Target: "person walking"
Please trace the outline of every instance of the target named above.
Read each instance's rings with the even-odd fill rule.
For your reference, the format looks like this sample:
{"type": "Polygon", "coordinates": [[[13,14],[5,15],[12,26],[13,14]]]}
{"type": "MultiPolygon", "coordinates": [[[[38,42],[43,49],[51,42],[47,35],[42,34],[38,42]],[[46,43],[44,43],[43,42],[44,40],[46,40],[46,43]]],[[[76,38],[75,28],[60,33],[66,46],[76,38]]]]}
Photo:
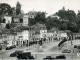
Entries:
{"type": "Polygon", "coordinates": [[[72,41],[71,40],[71,45],[73,45],[72,41]]]}

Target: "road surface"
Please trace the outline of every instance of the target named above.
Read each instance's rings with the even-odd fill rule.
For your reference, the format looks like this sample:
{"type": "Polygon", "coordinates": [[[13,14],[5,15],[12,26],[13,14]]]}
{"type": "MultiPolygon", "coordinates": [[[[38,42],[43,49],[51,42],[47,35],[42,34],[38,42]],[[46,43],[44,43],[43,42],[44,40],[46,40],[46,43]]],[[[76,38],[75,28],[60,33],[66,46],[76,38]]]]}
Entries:
{"type": "Polygon", "coordinates": [[[73,45],[71,45],[70,41],[69,42],[65,42],[64,45],[61,49],[58,47],[58,45],[60,41],[53,41],[53,42],[45,43],[45,44],[43,44],[42,48],[39,48],[39,45],[34,45],[34,46],[26,47],[25,45],[24,47],[18,47],[10,50],[2,50],[2,51],[0,51],[0,58],[4,58],[4,59],[16,59],[16,57],[9,57],[10,53],[14,52],[15,50],[24,50],[24,51],[29,51],[32,52],[32,54],[35,54],[36,51],[38,57],[37,58],[39,58],[39,56],[42,56],[42,57],[40,57],[40,58],[44,58],[45,56],[49,55],[49,54],[52,53],[52,56],[54,57],[53,55],[57,54],[58,55],[61,54],[63,49],[67,48],[70,49],[72,52],[66,55],[68,55],[67,57],[72,53],[73,53],[73,50],[74,50],[74,54],[73,55],[71,55],[72,57],[69,57],[69,58],[72,58],[73,57],[73,58],[78,58],[76,57],[77,54],[76,54],[78,52],[78,49],[74,49],[73,46],[77,44],[80,44],[80,41],[77,40],[77,42],[76,41],[73,41],[73,45]],[[43,50],[39,52],[39,50],[43,50]],[[42,55],[41,55],[42,52],[42,55]],[[50,52],[50,53],[49,52],[50,52]],[[43,55],[43,56],[42,55],[43,55]]]}

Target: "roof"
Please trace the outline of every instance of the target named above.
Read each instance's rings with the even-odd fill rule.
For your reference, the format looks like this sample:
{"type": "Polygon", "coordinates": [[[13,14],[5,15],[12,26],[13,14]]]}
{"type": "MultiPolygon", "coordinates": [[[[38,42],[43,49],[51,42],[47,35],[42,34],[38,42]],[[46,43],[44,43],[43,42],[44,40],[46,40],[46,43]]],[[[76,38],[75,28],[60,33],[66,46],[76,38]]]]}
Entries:
{"type": "Polygon", "coordinates": [[[80,35],[80,33],[73,33],[73,35],[80,35]]]}
{"type": "Polygon", "coordinates": [[[4,14],[0,15],[0,17],[7,16],[12,17],[9,15],[4,14]]]}
{"type": "Polygon", "coordinates": [[[14,18],[21,18],[25,15],[21,14],[19,15],[13,15],[14,18]]]}
{"type": "Polygon", "coordinates": [[[72,31],[68,30],[64,30],[65,32],[70,33],[72,31]]]}
{"type": "Polygon", "coordinates": [[[56,27],[54,27],[49,30],[53,31],[58,31],[58,28],[56,27]]]}
{"type": "Polygon", "coordinates": [[[64,31],[58,31],[58,33],[67,33],[64,31]]]}
{"type": "Polygon", "coordinates": [[[36,33],[41,32],[39,31],[43,28],[41,27],[45,28],[47,27],[43,24],[38,23],[34,24],[33,26],[30,26],[34,29],[32,30],[35,30],[36,33]]]}
{"type": "Polygon", "coordinates": [[[34,11],[30,11],[26,14],[31,13],[32,14],[33,13],[37,14],[37,12],[33,10],[34,11]]]}
{"type": "Polygon", "coordinates": [[[2,29],[1,31],[0,29],[0,34],[16,34],[16,31],[13,30],[13,31],[10,29],[2,29]]]}
{"type": "Polygon", "coordinates": [[[45,24],[43,24],[37,23],[31,26],[32,27],[36,27],[34,26],[42,27],[46,27],[45,24]]]}
{"type": "Polygon", "coordinates": [[[40,34],[37,34],[32,37],[34,38],[40,38],[40,34]]]}

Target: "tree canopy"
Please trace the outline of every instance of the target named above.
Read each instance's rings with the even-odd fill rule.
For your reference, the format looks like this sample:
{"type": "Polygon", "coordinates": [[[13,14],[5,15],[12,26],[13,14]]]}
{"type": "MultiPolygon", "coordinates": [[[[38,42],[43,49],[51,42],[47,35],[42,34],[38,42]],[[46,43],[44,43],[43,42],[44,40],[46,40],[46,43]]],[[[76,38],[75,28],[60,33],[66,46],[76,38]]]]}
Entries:
{"type": "Polygon", "coordinates": [[[16,15],[19,15],[21,12],[21,3],[20,5],[19,0],[16,5],[16,15]]]}
{"type": "Polygon", "coordinates": [[[6,14],[11,15],[12,13],[11,6],[9,4],[5,3],[1,3],[0,6],[0,16],[2,14],[6,14]]]}

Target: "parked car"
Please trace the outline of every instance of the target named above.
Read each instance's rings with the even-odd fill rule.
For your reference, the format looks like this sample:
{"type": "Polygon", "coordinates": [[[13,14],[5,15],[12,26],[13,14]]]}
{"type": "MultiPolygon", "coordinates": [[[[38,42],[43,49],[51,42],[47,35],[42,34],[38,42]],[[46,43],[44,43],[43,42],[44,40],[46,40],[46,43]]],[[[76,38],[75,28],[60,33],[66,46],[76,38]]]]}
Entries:
{"type": "Polygon", "coordinates": [[[63,53],[70,53],[72,51],[70,50],[66,49],[61,52],[63,53]]]}
{"type": "Polygon", "coordinates": [[[47,57],[42,59],[45,60],[49,59],[47,60],[52,60],[56,59],[50,56],[45,56],[47,57]]]}
{"type": "Polygon", "coordinates": [[[23,52],[24,51],[18,51],[20,50],[16,51],[10,54],[10,57],[17,57],[18,55],[19,54],[23,52]]]}
{"type": "Polygon", "coordinates": [[[46,58],[51,58],[51,56],[46,56],[46,58]]]}
{"type": "Polygon", "coordinates": [[[17,58],[20,59],[35,59],[33,58],[35,57],[31,56],[31,52],[23,52],[19,54],[18,54],[17,58]]]}
{"type": "Polygon", "coordinates": [[[32,56],[28,56],[28,59],[34,59],[34,57],[32,56]]]}
{"type": "Polygon", "coordinates": [[[14,45],[12,46],[10,46],[5,49],[7,50],[9,50],[15,48],[17,47],[14,45]]]}
{"type": "Polygon", "coordinates": [[[77,48],[77,45],[74,45],[74,48],[77,48]]]}
{"type": "Polygon", "coordinates": [[[66,59],[65,55],[58,55],[60,56],[56,56],[56,59],[66,59]]]}

